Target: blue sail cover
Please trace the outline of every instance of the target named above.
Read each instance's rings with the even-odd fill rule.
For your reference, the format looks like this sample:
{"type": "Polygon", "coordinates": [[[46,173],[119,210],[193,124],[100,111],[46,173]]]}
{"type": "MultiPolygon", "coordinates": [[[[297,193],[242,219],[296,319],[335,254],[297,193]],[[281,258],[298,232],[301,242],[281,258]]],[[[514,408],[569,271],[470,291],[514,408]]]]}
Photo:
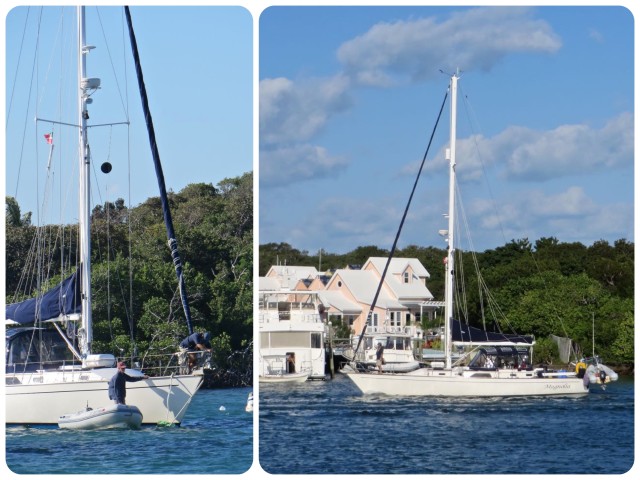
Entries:
{"type": "Polygon", "coordinates": [[[506,342],[532,345],[534,340],[533,337],[516,334],[506,334],[498,332],[488,332],[479,328],[473,327],[454,319],[452,322],[451,334],[453,342],[476,343],[474,344],[485,343],[506,343],[506,342]]]}
{"type": "Polygon", "coordinates": [[[61,315],[79,313],[81,312],[80,277],[79,272],[75,272],[55,287],[39,297],[33,298],[17,303],[11,304],[6,306],[6,320],[10,320],[20,324],[29,324],[56,318],[61,315]]]}

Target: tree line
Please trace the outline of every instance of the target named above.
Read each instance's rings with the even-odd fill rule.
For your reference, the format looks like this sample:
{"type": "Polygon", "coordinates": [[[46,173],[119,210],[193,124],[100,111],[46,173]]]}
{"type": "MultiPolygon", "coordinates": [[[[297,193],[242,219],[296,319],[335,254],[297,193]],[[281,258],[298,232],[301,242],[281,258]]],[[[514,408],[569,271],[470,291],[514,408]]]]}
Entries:
{"type": "MultiPolygon", "coordinates": [[[[194,331],[212,332],[213,360],[224,372],[227,384],[251,382],[253,322],[253,177],[250,172],[237,177],[224,179],[216,185],[203,183],[191,184],[177,193],[169,192],[168,197],[184,273],[194,331]],[[229,379],[230,365],[238,378],[229,379]]],[[[177,351],[178,344],[189,332],[182,307],[176,275],[167,243],[166,231],[159,197],[152,197],[136,207],[128,208],[122,199],[96,206],[92,212],[92,271],[94,351],[114,353],[118,357],[138,358],[177,351]]],[[[23,274],[36,238],[36,227],[31,224],[31,213],[21,213],[18,202],[13,197],[6,197],[6,296],[8,304],[36,294],[36,283],[23,274]]],[[[77,264],[77,225],[50,225],[40,229],[47,241],[40,257],[47,259],[47,281],[39,287],[44,291],[72,272],[77,264]]]]}
{"type": "MultiPolygon", "coordinates": [[[[536,335],[537,342],[534,352],[536,358],[557,363],[557,349],[548,336],[553,335],[571,338],[587,357],[594,351],[607,363],[632,366],[634,361],[634,244],[624,239],[617,240],[612,245],[602,239],[587,247],[579,242],[565,243],[553,237],[539,239],[532,244],[528,239],[513,240],[502,246],[481,252],[460,252],[460,261],[465,272],[474,272],[476,263],[482,276],[466,275],[462,280],[467,299],[468,324],[497,331],[536,335]],[[503,315],[492,325],[483,319],[486,297],[481,287],[486,285],[503,315]]],[[[390,251],[374,246],[363,246],[344,254],[336,254],[323,251],[315,253],[297,249],[286,243],[268,243],[259,246],[259,272],[263,277],[271,266],[279,264],[316,266],[321,271],[343,268],[348,265],[363,265],[369,257],[387,257],[390,251]]],[[[446,249],[410,245],[396,251],[395,257],[418,258],[431,274],[426,285],[437,300],[443,300],[446,249]]]]}

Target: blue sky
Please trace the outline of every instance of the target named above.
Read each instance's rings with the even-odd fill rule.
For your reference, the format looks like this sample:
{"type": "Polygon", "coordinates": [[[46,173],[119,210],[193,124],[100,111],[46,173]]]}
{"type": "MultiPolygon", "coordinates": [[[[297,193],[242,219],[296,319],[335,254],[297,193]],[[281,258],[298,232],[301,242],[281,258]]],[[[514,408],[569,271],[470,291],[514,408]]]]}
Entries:
{"type": "MultiPolygon", "coordinates": [[[[260,138],[259,179],[260,243],[286,242],[301,250],[344,253],[366,244],[390,249],[450,79],[442,73],[461,69],[458,133],[458,182],[474,249],[481,251],[521,238],[557,237],[560,241],[590,244],[598,240],[634,239],[634,128],[633,14],[625,7],[533,7],[529,8],[409,7],[326,7],[270,7],[263,11],[259,21],[260,65],[260,138]]],[[[437,231],[447,227],[442,215],[447,209],[447,178],[443,150],[448,138],[448,110],[438,130],[400,239],[400,245],[445,246],[437,231]]]]}
{"type": "MultiPolygon", "coordinates": [[[[167,189],[177,192],[190,183],[202,182],[216,184],[225,178],[234,177],[253,170],[253,16],[244,7],[161,7],[131,6],[131,12],[138,43],[167,189]]],[[[6,12],[5,110],[7,122],[6,139],[6,194],[17,197],[23,211],[39,212],[42,223],[59,222],[57,203],[69,205],[64,221],[75,221],[77,217],[75,180],[66,180],[76,169],[76,129],[43,123],[35,130],[36,104],[38,117],[77,123],[74,77],[63,76],[61,70],[75,75],[75,7],[47,7],[42,11],[38,60],[34,65],[35,30],[41,7],[18,7],[6,12]],[[48,209],[36,208],[36,172],[39,190],[44,188],[48,148],[43,136],[49,130],[54,130],[54,182],[64,193],[55,193],[53,203],[48,209]],[[28,100],[29,89],[41,91],[38,102],[28,100]],[[60,84],[65,85],[63,94],[58,93],[60,84]]],[[[94,102],[90,108],[90,124],[131,121],[130,130],[122,126],[91,128],[89,136],[96,173],[93,179],[93,205],[122,198],[134,207],[152,196],[159,196],[129,43],[123,45],[123,8],[89,6],[87,10],[87,40],[96,47],[87,59],[87,75],[101,78],[102,88],[93,96],[94,102]],[[103,175],[98,168],[105,160],[113,164],[110,175],[103,175]]]]}
{"type": "MultiPolygon", "coordinates": [[[[533,7],[529,8],[409,7],[269,7],[268,2],[255,1],[239,7],[131,7],[168,189],[176,191],[196,181],[215,183],[256,168],[258,173],[259,243],[286,242],[302,250],[344,253],[364,244],[390,248],[449,80],[440,70],[462,69],[461,89],[468,102],[460,102],[459,135],[466,158],[457,158],[460,188],[476,249],[494,248],[514,238],[555,236],[562,241],[634,240],[633,177],[633,17],[625,7],[533,7]],[[258,32],[260,58],[252,60],[252,32],[258,32]]],[[[16,71],[26,7],[6,11],[6,109],[6,194],[17,195],[23,211],[34,211],[34,146],[49,127],[33,132],[34,106],[27,113],[25,96],[31,77],[32,33],[26,34],[21,63],[16,71]]],[[[93,204],[122,197],[134,205],[158,194],[131,63],[127,52],[129,109],[132,128],[94,129],[90,132],[95,166],[108,159],[115,168],[107,177],[97,172],[93,204]],[[131,192],[129,197],[126,137],[131,134],[131,192]]],[[[443,229],[447,181],[441,150],[447,139],[447,114],[440,125],[399,243],[410,244],[444,246],[437,230],[443,229]]],[[[108,59],[100,31],[110,38],[121,36],[120,8],[101,8],[103,28],[94,23],[95,7],[88,8],[90,41],[98,47],[89,58],[89,73],[103,80],[91,111],[93,121],[121,121],[126,117],[114,85],[124,91],[121,45],[112,43],[108,59]],[[112,73],[112,61],[119,77],[117,83],[112,73]]],[[[49,7],[43,17],[38,86],[49,88],[38,104],[40,116],[58,115],[60,102],[47,83],[58,79],[54,50],[60,7],[49,7]]],[[[55,154],[67,157],[76,144],[69,129],[57,130],[55,154]]],[[[40,142],[37,152],[40,184],[47,159],[46,143],[40,142]]],[[[75,104],[69,100],[64,114],[75,119],[75,104]]],[[[28,27],[31,33],[37,8],[32,7],[28,27]]],[[[64,23],[73,28],[71,8],[64,23]]],[[[61,165],[55,181],[67,176],[61,165]]],[[[53,213],[41,221],[57,221],[53,213]]]]}

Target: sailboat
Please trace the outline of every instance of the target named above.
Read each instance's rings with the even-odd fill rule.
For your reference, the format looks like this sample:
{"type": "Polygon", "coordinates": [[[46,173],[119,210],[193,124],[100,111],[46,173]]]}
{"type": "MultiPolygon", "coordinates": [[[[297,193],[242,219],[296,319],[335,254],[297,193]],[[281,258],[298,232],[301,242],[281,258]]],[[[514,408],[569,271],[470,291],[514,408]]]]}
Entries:
{"type": "MultiPolygon", "coordinates": [[[[5,381],[6,424],[57,425],[60,419],[71,412],[98,408],[110,403],[108,396],[108,382],[117,371],[115,355],[92,352],[93,334],[90,247],[90,172],[91,156],[88,144],[88,111],[93,95],[100,87],[100,80],[87,75],[86,58],[94,47],[86,44],[85,7],[79,5],[77,12],[78,94],[78,125],[63,124],[77,129],[79,140],[79,194],[80,268],[46,293],[35,298],[5,306],[6,322],[13,327],[6,331],[7,358],[5,381]],[[80,329],[75,326],[78,321],[81,325],[80,329]]],[[[139,408],[144,424],[180,424],[192,399],[203,383],[203,372],[200,368],[187,375],[179,374],[156,376],[130,384],[127,389],[127,402],[139,408]]],[[[150,117],[129,10],[125,7],[130,36],[147,123],[163,205],[167,205],[164,183],[150,123],[150,117]]],[[[168,207],[164,212],[172,255],[179,281],[182,299],[186,301],[181,266],[168,207]]],[[[144,375],[139,369],[127,369],[126,373],[133,377],[144,375]]],[[[185,309],[189,330],[192,334],[189,312],[185,309]]]]}
{"type": "MultiPolygon", "coordinates": [[[[407,373],[373,373],[359,369],[357,365],[344,373],[362,393],[401,396],[491,397],[542,396],[577,396],[589,393],[589,376],[582,378],[573,371],[551,371],[543,367],[535,368],[530,363],[534,338],[513,334],[489,333],[467,326],[454,318],[454,272],[455,250],[454,243],[456,152],[456,127],[457,93],[459,72],[451,75],[449,89],[451,118],[448,155],[449,165],[449,197],[448,230],[442,232],[446,237],[448,248],[447,256],[444,261],[446,266],[444,339],[445,361],[438,364],[433,361],[429,367],[423,367],[407,373]],[[454,341],[460,344],[475,345],[474,356],[465,366],[459,361],[454,364],[452,358],[454,341]]],[[[469,354],[462,359],[470,359],[469,354]]]]}

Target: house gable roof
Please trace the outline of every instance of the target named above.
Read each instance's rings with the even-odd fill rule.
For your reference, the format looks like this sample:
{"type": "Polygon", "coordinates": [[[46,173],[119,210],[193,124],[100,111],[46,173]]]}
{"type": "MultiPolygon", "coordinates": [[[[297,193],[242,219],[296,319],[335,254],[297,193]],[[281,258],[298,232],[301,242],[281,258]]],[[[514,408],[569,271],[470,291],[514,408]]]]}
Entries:
{"type": "MultiPolygon", "coordinates": [[[[354,270],[342,269],[337,271],[327,285],[328,290],[334,290],[338,288],[337,282],[342,281],[344,285],[358,302],[367,305],[372,303],[378,286],[379,281],[374,273],[366,270],[354,270]]],[[[376,304],[379,308],[405,308],[402,304],[398,303],[394,298],[389,295],[387,291],[383,288],[380,292],[376,304]]]]}
{"type": "MultiPolygon", "coordinates": [[[[426,286],[424,282],[430,276],[428,272],[418,259],[412,258],[393,258],[390,263],[385,278],[385,283],[387,286],[400,301],[417,300],[430,300],[434,298],[433,295],[426,286]],[[409,270],[413,278],[408,284],[402,281],[403,274],[409,270]]],[[[375,270],[380,278],[388,259],[381,257],[371,257],[365,264],[364,268],[375,270]]]]}
{"type": "Polygon", "coordinates": [[[319,275],[316,267],[300,266],[277,265],[271,267],[265,277],[277,279],[280,283],[281,288],[286,289],[294,289],[299,280],[314,279],[319,275]]]}
{"type": "MultiPolygon", "coordinates": [[[[430,274],[427,270],[417,258],[392,258],[388,269],[387,274],[401,275],[410,267],[415,275],[420,278],[429,278],[430,274]]],[[[388,259],[384,257],[370,257],[362,268],[367,269],[371,264],[377,271],[381,277],[388,259]]]]}

